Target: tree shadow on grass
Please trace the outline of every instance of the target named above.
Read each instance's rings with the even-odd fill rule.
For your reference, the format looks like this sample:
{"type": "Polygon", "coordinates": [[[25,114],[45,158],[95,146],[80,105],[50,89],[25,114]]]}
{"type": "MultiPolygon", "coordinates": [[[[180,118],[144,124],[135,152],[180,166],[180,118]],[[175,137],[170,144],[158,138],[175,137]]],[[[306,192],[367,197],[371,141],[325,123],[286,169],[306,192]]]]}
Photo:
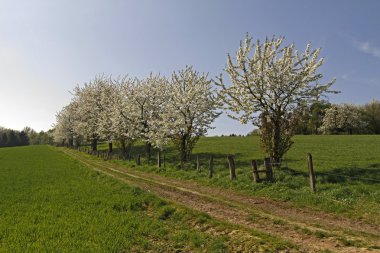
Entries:
{"type": "Polygon", "coordinates": [[[281,171],[281,172],[286,174],[288,175],[295,176],[299,176],[308,177],[308,173],[306,172],[302,172],[292,169],[288,167],[282,167],[276,171],[281,171]]]}
{"type": "MultiPolygon", "coordinates": [[[[212,155],[214,159],[214,165],[225,167],[227,170],[228,168],[228,158],[227,160],[228,155],[233,155],[236,169],[243,168],[251,168],[252,166],[251,161],[252,163],[252,159],[246,158],[246,154],[242,153],[236,153],[232,154],[224,153],[220,153],[204,152],[202,153],[197,153],[192,155],[191,158],[191,162],[196,162],[196,158],[198,155],[201,162],[202,163],[209,162],[210,156],[212,155]]],[[[258,157],[255,159],[257,163],[258,167],[262,167],[264,163],[264,156],[260,157],[258,157]]],[[[293,161],[294,160],[288,159],[283,163],[288,163],[293,161]]]]}
{"type": "MultiPolygon", "coordinates": [[[[227,157],[232,154],[222,153],[203,152],[201,153],[192,154],[191,157],[190,161],[191,163],[195,163],[198,155],[200,162],[203,164],[207,164],[208,166],[210,159],[212,155],[213,157],[214,166],[219,167],[226,168],[227,170],[228,166],[228,161],[227,157]]],[[[236,168],[250,166],[250,161],[245,161],[238,158],[243,154],[239,153],[237,153],[233,155],[236,168]]]]}
{"type": "MultiPolygon", "coordinates": [[[[380,184],[380,164],[372,164],[367,167],[368,168],[348,167],[336,168],[326,172],[315,172],[316,177],[318,182],[325,183],[338,183],[355,182],[359,182],[369,184],[380,184]]],[[[292,176],[301,176],[306,178],[310,177],[309,176],[308,172],[302,172],[286,167],[280,169],[282,172],[292,176]]]]}
{"type": "MultiPolygon", "coordinates": [[[[335,183],[358,182],[369,184],[380,184],[380,163],[372,163],[365,168],[351,167],[346,167],[336,168],[326,172],[315,172],[318,181],[322,183],[335,183]]],[[[210,156],[212,155],[214,159],[214,165],[217,170],[229,170],[227,156],[232,154],[222,153],[203,152],[201,153],[192,154],[189,161],[181,168],[185,170],[192,170],[196,168],[197,155],[200,161],[201,167],[208,167],[209,165],[210,156]]],[[[168,147],[163,151],[161,152],[162,158],[165,154],[165,162],[170,166],[175,166],[180,169],[179,152],[175,147],[168,147]]],[[[310,177],[307,171],[301,172],[285,166],[278,169],[274,169],[274,173],[284,173],[285,175],[296,176],[300,176],[306,178],[310,177]]],[[[143,144],[138,144],[133,146],[129,157],[125,157],[125,159],[131,160],[136,158],[139,154],[141,156],[142,162],[146,162],[145,157],[145,148],[143,144]]],[[[244,156],[241,152],[233,154],[235,161],[235,165],[237,169],[242,168],[251,168],[251,159],[239,158],[244,156]]],[[[152,148],[151,153],[151,159],[150,164],[157,160],[157,150],[152,148]]],[[[256,160],[259,167],[263,167],[263,157],[256,160]]],[[[113,154],[121,154],[121,148],[114,148],[113,154]]],[[[282,163],[285,165],[294,160],[287,159],[282,163]]],[[[103,150],[102,152],[107,152],[107,150],[103,150]]]]}
{"type": "Polygon", "coordinates": [[[323,183],[336,183],[355,182],[359,182],[367,184],[380,184],[380,167],[373,167],[371,165],[366,168],[349,167],[337,168],[327,172],[320,172],[316,173],[317,178],[323,183]]]}

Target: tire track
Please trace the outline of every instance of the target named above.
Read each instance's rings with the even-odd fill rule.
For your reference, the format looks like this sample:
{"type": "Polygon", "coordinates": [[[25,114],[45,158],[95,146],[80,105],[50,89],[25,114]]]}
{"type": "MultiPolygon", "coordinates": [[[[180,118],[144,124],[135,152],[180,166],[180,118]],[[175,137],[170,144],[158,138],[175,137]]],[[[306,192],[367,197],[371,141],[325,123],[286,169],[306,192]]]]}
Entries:
{"type": "MultiPolygon", "coordinates": [[[[75,151],[69,150],[64,150],[64,153],[79,161],[97,171],[132,185],[138,186],[143,189],[154,193],[162,197],[196,210],[208,213],[209,215],[221,220],[236,224],[243,227],[256,229],[264,232],[290,241],[298,245],[301,251],[316,252],[326,249],[332,249],[337,252],[367,252],[368,250],[363,247],[348,247],[340,244],[335,235],[324,238],[319,238],[313,233],[305,233],[305,229],[312,231],[330,232],[332,230],[317,228],[292,219],[285,215],[278,215],[278,209],[282,210],[286,209],[293,210],[287,206],[268,200],[249,197],[234,192],[234,199],[231,199],[231,193],[226,194],[219,189],[208,187],[200,186],[196,184],[170,178],[163,177],[150,173],[129,170],[121,166],[102,161],[97,161],[90,157],[86,157],[75,151]],[[263,208],[263,201],[270,208],[272,212],[269,212],[263,208]]],[[[369,237],[373,237],[375,241],[378,237],[377,230],[369,226],[369,237]]],[[[360,240],[365,242],[369,238],[356,235],[348,239],[360,240]]],[[[336,227],[333,233],[338,233],[339,237],[345,236],[336,227]]],[[[307,216],[308,212],[300,213],[307,216]]]]}

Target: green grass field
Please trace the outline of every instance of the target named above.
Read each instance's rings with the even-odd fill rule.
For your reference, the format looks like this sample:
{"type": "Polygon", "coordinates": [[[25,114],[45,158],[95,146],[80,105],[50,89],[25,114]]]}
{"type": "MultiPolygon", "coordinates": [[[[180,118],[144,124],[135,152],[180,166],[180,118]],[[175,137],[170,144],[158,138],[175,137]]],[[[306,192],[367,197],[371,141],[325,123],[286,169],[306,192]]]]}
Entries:
{"type": "MultiPolygon", "coordinates": [[[[295,136],[294,145],[284,158],[282,168],[274,171],[276,179],[274,183],[265,183],[253,184],[250,163],[251,159],[260,159],[262,164],[263,155],[261,150],[258,136],[242,137],[205,137],[200,139],[194,150],[192,160],[183,170],[178,167],[178,152],[171,146],[165,149],[166,165],[165,170],[155,167],[155,161],[151,161],[151,165],[136,166],[134,161],[114,161],[136,169],[158,173],[165,176],[198,181],[204,184],[233,189],[254,195],[288,201],[298,206],[304,206],[353,217],[380,224],[380,216],[378,212],[380,208],[380,136],[370,135],[345,135],[325,136],[295,136]],[[317,178],[317,193],[311,194],[309,185],[306,158],[306,153],[311,153],[313,157],[315,170],[317,178]],[[237,168],[237,180],[233,181],[229,180],[229,173],[226,157],[229,153],[234,155],[237,168]],[[212,153],[215,157],[215,169],[214,178],[208,179],[208,159],[212,153]],[[202,170],[199,174],[195,169],[195,158],[198,154],[200,158],[202,170]]],[[[133,149],[133,155],[144,154],[142,143],[137,143],[133,149]]],[[[106,149],[106,145],[102,144],[99,149],[106,149]]]]}
{"type": "MultiPolygon", "coordinates": [[[[271,252],[281,249],[295,247],[290,243],[256,231],[248,231],[253,237],[247,241],[241,241],[233,236],[235,229],[234,225],[221,222],[206,215],[166,201],[105,175],[92,170],[76,160],[67,156],[58,148],[46,146],[27,146],[29,147],[0,148],[0,252],[49,252],[53,251],[66,252],[172,252],[178,250],[188,252],[222,252],[243,247],[271,252]]],[[[142,159],[142,165],[137,166],[133,160],[127,161],[116,160],[112,161],[136,170],[148,171],[170,177],[196,181],[206,185],[230,189],[262,197],[285,200],[297,206],[304,206],[358,219],[380,225],[380,136],[296,136],[294,146],[284,159],[282,168],[275,171],[275,181],[253,184],[250,165],[250,159],[263,159],[257,135],[249,137],[213,137],[201,138],[193,153],[192,161],[183,168],[179,168],[177,160],[178,153],[170,146],[164,151],[167,159],[165,169],[158,169],[153,158],[149,165],[142,159]],[[317,176],[317,193],[312,193],[309,188],[306,161],[308,151],[313,154],[317,176]],[[235,155],[237,170],[237,180],[230,181],[226,157],[228,153],[235,155]],[[208,158],[212,153],[215,157],[215,173],[212,179],[208,178],[208,158]],[[195,158],[198,154],[201,160],[201,172],[195,171],[195,158]]],[[[143,153],[143,145],[138,143],[133,149],[134,155],[143,153]]],[[[99,149],[105,149],[107,144],[100,144],[99,149]]]]}
{"type": "MultiPolygon", "coordinates": [[[[131,187],[110,177],[98,173],[69,158],[56,148],[47,146],[28,146],[30,147],[6,148],[0,149],[0,252],[166,252],[185,251],[200,252],[222,252],[233,244],[233,239],[229,238],[228,233],[208,233],[207,229],[212,228],[216,231],[229,231],[229,226],[214,220],[208,216],[167,202],[142,191],[138,188],[131,187]]],[[[280,247],[275,240],[264,244],[256,239],[252,242],[258,241],[257,246],[250,247],[265,247],[270,251],[280,247]]]]}

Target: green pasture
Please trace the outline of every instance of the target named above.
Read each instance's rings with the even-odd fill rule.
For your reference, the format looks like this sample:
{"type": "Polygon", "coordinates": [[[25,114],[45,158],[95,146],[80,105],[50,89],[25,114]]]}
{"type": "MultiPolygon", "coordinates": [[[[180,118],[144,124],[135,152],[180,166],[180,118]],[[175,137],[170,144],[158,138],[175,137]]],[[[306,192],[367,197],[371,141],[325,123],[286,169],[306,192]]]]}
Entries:
{"type": "MultiPolygon", "coordinates": [[[[251,159],[258,159],[259,165],[262,166],[264,155],[260,147],[259,136],[239,137],[205,137],[201,138],[194,149],[191,161],[181,169],[178,160],[178,153],[175,147],[169,145],[164,151],[166,163],[165,168],[158,169],[156,165],[156,154],[154,150],[149,166],[142,155],[142,166],[137,166],[134,160],[120,161],[114,161],[139,170],[154,172],[166,176],[198,181],[204,184],[233,189],[254,195],[288,201],[298,206],[307,206],[313,208],[357,218],[380,224],[380,168],[380,135],[309,135],[294,137],[294,144],[282,161],[282,168],[274,170],[275,182],[265,182],[254,184],[252,178],[251,159]],[[310,190],[308,178],[308,172],[306,158],[307,153],[312,153],[317,181],[317,192],[313,194],[310,190]],[[227,160],[228,153],[234,155],[237,169],[237,180],[230,181],[227,160]],[[214,156],[214,175],[213,179],[208,179],[208,166],[210,154],[214,156]],[[201,172],[196,171],[196,155],[200,156],[201,172]]],[[[143,143],[136,143],[131,151],[134,159],[138,154],[144,155],[143,143]]],[[[100,144],[99,149],[107,149],[107,144],[100,144]]]]}
{"type": "MultiPolygon", "coordinates": [[[[107,176],[98,173],[69,158],[56,148],[47,146],[26,146],[28,147],[6,148],[0,148],[0,252],[167,252],[185,251],[200,252],[223,252],[231,243],[230,238],[222,233],[218,234],[201,232],[212,226],[221,231],[227,228],[206,215],[177,206],[144,192],[138,188],[131,187],[107,176]]],[[[261,242],[258,247],[268,247],[268,250],[275,250],[277,246],[275,240],[265,245],[261,242]]]]}

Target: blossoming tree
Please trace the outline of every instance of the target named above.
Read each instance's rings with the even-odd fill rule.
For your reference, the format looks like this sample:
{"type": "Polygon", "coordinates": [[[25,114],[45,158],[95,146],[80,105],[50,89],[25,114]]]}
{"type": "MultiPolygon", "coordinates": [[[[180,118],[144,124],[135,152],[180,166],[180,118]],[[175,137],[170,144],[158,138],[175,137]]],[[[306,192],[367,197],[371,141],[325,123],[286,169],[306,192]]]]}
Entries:
{"type": "Polygon", "coordinates": [[[111,152],[113,151],[113,147],[112,142],[115,138],[116,134],[114,130],[112,117],[115,116],[113,112],[114,110],[114,105],[116,102],[115,97],[116,99],[116,87],[110,78],[103,77],[98,79],[96,83],[94,83],[96,91],[97,96],[99,96],[98,101],[95,108],[97,112],[99,119],[98,118],[97,131],[99,136],[102,140],[106,140],[108,143],[108,151],[111,152]]]}
{"type": "Polygon", "coordinates": [[[76,113],[78,122],[75,125],[75,131],[91,142],[91,147],[93,151],[97,151],[97,143],[101,136],[101,128],[99,127],[101,124],[101,114],[104,109],[106,105],[102,104],[102,91],[101,87],[109,81],[103,76],[97,76],[94,80],[84,84],[83,88],[78,86],[74,89],[74,96],[73,101],[77,104],[77,108],[76,113]]]}
{"type": "Polygon", "coordinates": [[[211,80],[209,80],[207,74],[197,72],[188,66],[184,69],[173,73],[170,83],[168,85],[168,99],[165,105],[164,115],[166,127],[172,137],[180,152],[180,159],[181,163],[187,161],[197,140],[211,128],[211,123],[221,114],[216,111],[218,107],[218,103],[213,89],[211,80]]]}
{"type": "Polygon", "coordinates": [[[70,104],[64,107],[61,111],[57,113],[56,118],[56,123],[54,127],[53,137],[55,142],[64,144],[66,141],[69,146],[79,145],[78,141],[79,135],[75,132],[74,127],[77,121],[76,120],[76,103],[72,102],[70,104]]]}
{"type": "Polygon", "coordinates": [[[325,115],[323,119],[323,123],[321,127],[322,131],[329,134],[333,133],[334,134],[341,132],[346,132],[344,133],[352,134],[354,130],[365,129],[365,122],[361,119],[360,107],[350,104],[340,104],[338,105],[333,105],[325,111],[325,115]]]}
{"type": "Polygon", "coordinates": [[[116,106],[117,106],[123,121],[124,127],[128,127],[129,131],[122,131],[125,133],[133,133],[145,143],[145,147],[147,159],[150,160],[151,154],[151,149],[152,145],[156,146],[156,144],[162,145],[163,136],[162,134],[165,128],[161,118],[163,104],[166,100],[165,94],[167,79],[159,75],[150,74],[146,79],[125,79],[120,86],[120,94],[119,101],[116,106]]]}
{"type": "Polygon", "coordinates": [[[245,124],[251,122],[260,128],[262,145],[267,154],[278,164],[281,158],[292,145],[291,138],[294,134],[294,129],[297,124],[297,119],[302,108],[314,101],[321,96],[330,91],[330,87],[335,81],[322,85],[316,82],[322,78],[322,74],[317,72],[323,63],[323,58],[319,58],[321,49],[312,50],[309,43],[304,52],[300,53],[296,50],[294,44],[284,46],[284,37],[266,39],[264,43],[258,40],[256,44],[252,43],[252,39],[247,35],[245,41],[240,43],[235,60],[228,54],[226,71],[230,78],[231,84],[228,86],[224,84],[222,73],[218,78],[217,85],[221,86],[220,96],[225,103],[225,107],[228,111],[229,116],[245,124]]]}

